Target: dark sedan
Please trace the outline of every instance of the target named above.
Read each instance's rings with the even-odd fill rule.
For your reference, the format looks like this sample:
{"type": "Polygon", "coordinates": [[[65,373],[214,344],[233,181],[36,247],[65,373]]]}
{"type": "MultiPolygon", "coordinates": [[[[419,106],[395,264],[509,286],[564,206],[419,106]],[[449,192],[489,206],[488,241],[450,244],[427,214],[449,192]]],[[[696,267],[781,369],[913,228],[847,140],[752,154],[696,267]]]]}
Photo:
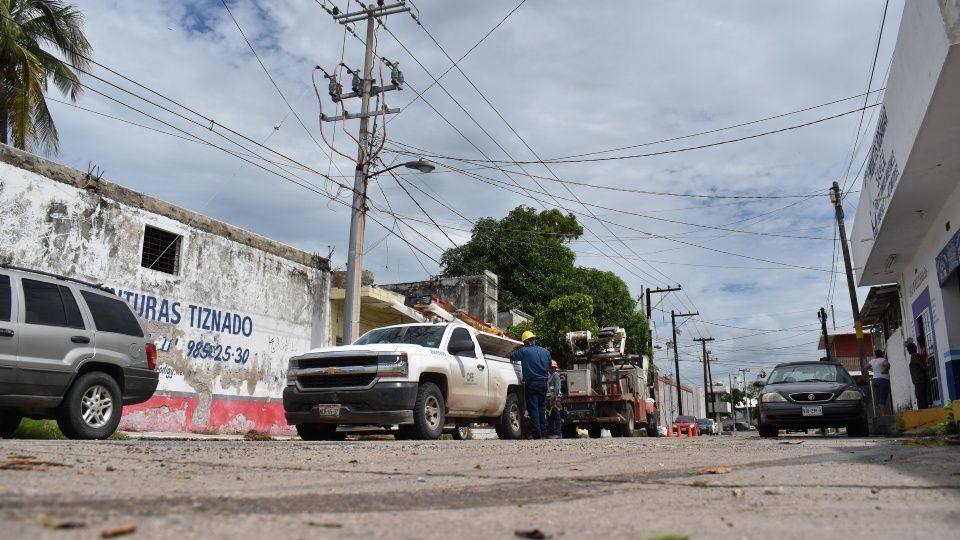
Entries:
{"type": "Polygon", "coordinates": [[[852,437],[868,436],[868,425],[863,395],[843,366],[837,363],[814,361],[779,364],[770,374],[760,393],[760,416],[759,433],[761,437],[776,437],[780,429],[846,428],[848,435],[852,437]]]}

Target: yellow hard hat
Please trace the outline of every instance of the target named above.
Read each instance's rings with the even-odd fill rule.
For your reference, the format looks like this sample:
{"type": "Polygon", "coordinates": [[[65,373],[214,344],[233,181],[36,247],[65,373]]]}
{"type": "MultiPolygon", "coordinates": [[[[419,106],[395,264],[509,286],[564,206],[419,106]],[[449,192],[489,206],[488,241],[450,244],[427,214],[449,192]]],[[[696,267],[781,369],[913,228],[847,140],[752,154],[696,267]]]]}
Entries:
{"type": "Polygon", "coordinates": [[[531,331],[528,330],[523,332],[522,336],[521,341],[525,342],[531,339],[535,339],[536,335],[531,331]]]}

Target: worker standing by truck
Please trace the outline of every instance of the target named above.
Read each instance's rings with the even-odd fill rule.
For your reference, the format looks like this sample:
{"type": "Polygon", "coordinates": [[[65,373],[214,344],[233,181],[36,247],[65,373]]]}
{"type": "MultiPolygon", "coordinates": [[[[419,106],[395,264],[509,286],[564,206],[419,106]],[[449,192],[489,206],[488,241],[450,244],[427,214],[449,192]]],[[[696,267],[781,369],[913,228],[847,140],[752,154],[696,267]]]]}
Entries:
{"type": "Polygon", "coordinates": [[[551,360],[550,373],[547,384],[547,391],[546,430],[549,432],[547,438],[554,439],[558,439],[562,438],[560,407],[560,398],[562,381],[556,360],[551,360]]]}
{"type": "Polygon", "coordinates": [[[532,436],[535,440],[543,438],[546,419],[546,413],[545,409],[547,384],[551,359],[550,353],[544,348],[536,344],[536,335],[528,330],[521,335],[524,346],[508,354],[509,359],[520,363],[522,372],[527,407],[531,422],[532,436]]]}

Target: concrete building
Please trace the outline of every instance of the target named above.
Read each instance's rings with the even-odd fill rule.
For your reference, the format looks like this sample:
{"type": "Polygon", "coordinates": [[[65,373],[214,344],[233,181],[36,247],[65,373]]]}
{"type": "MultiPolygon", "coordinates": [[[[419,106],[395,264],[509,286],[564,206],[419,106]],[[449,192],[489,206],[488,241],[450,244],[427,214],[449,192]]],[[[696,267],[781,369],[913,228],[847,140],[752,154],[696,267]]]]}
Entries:
{"type": "Polygon", "coordinates": [[[251,430],[289,434],[280,400],[289,356],[330,342],[329,302],[330,274],[327,260],[75,170],[0,144],[0,261],[100,283],[112,288],[144,318],[158,347],[159,388],[154,398],[144,404],[125,408],[122,428],[139,430],[224,432],[242,433],[251,430]]]}
{"type": "MultiPolygon", "coordinates": [[[[828,334],[829,342],[829,357],[831,361],[838,362],[846,369],[855,380],[859,380],[861,373],[859,359],[859,348],[855,334],[851,333],[843,334],[828,334]]],[[[864,333],[865,354],[868,361],[874,357],[874,342],[872,334],[864,333]]],[[[826,350],[827,345],[823,336],[821,334],[818,344],[818,350],[826,350]]],[[[827,358],[826,353],[822,358],[827,358]]]]}
{"type": "Polygon", "coordinates": [[[406,298],[411,299],[425,295],[432,295],[451,303],[471,316],[489,325],[498,326],[498,300],[499,294],[497,274],[487,271],[480,275],[460,277],[438,278],[426,281],[380,285],[381,288],[398,293],[406,298]]]}
{"type": "MultiPolygon", "coordinates": [[[[960,278],[956,269],[960,264],[960,42],[960,0],[913,0],[906,2],[892,62],[884,100],[865,169],[860,196],[850,240],[859,286],[897,285],[886,289],[884,302],[898,307],[901,324],[885,334],[888,357],[895,370],[903,375],[907,359],[902,346],[906,338],[912,338],[924,348],[930,381],[929,392],[934,406],[941,406],[960,395],[960,278]]],[[[900,394],[893,403],[906,399],[900,394]]]]}

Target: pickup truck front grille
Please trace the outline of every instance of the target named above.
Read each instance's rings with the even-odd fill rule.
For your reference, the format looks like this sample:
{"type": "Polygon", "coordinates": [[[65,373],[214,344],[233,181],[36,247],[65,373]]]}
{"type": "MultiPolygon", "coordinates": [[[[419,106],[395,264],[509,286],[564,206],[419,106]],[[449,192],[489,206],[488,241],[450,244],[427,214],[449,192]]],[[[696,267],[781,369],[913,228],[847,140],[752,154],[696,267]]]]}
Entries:
{"type": "Polygon", "coordinates": [[[376,373],[364,373],[360,374],[322,375],[300,376],[298,381],[302,389],[307,389],[348,388],[352,387],[363,388],[370,386],[376,377],[376,373]]]}
{"type": "Polygon", "coordinates": [[[319,358],[304,358],[298,360],[298,368],[303,369],[334,367],[357,366],[376,366],[378,362],[377,356],[360,356],[356,357],[337,357],[331,358],[327,357],[319,358]]]}

